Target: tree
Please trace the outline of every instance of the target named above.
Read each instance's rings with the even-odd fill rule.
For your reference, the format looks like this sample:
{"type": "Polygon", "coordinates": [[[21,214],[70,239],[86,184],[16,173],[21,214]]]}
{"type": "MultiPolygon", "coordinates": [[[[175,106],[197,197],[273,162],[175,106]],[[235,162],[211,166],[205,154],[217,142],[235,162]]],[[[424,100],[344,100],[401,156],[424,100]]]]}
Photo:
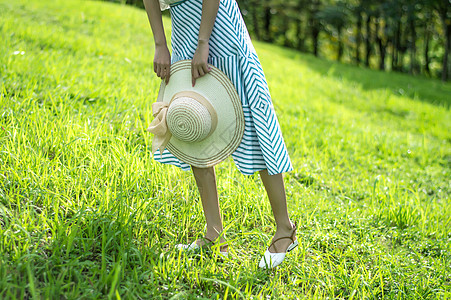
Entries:
{"type": "Polygon", "coordinates": [[[263,12],[264,10],[263,17],[263,27],[264,33],[263,40],[269,42],[273,42],[273,38],[271,30],[272,13],[271,11],[272,9],[270,0],[267,0],[263,1],[263,12]]]}
{"type": "Polygon", "coordinates": [[[407,19],[409,35],[408,45],[410,56],[410,61],[409,74],[416,74],[418,71],[418,66],[416,60],[416,53],[417,31],[416,27],[417,17],[417,11],[421,6],[421,1],[410,0],[406,2],[407,19]]]}
{"type": "Polygon", "coordinates": [[[362,62],[369,67],[373,62],[373,58],[377,58],[377,67],[382,70],[387,69],[415,74],[421,73],[434,75],[438,73],[431,70],[432,62],[441,59],[441,68],[439,73],[443,80],[449,80],[450,75],[451,27],[451,20],[449,0],[383,0],[377,1],[365,0],[236,0],[244,10],[243,15],[251,32],[258,39],[296,49],[311,52],[316,56],[320,55],[320,44],[323,40],[322,31],[326,32],[336,45],[336,60],[343,60],[348,53],[351,60],[358,64],[362,62]],[[386,64],[387,59],[391,61],[391,67],[386,64]]]}
{"type": "Polygon", "coordinates": [[[362,30],[363,20],[362,16],[363,8],[361,1],[359,0],[357,3],[352,6],[351,7],[351,12],[354,17],[356,25],[355,46],[355,51],[354,60],[357,65],[360,64],[361,59],[360,56],[360,47],[362,39],[362,30]]]}
{"type": "Polygon", "coordinates": [[[302,14],[307,4],[307,0],[297,0],[294,8],[292,12],[294,14],[295,14],[294,20],[295,24],[295,38],[298,39],[294,42],[295,48],[301,51],[305,51],[305,36],[303,33],[303,26],[302,28],[303,21],[302,14]]]}
{"type": "Polygon", "coordinates": [[[317,14],[319,12],[321,4],[320,0],[311,0],[310,4],[308,7],[308,15],[309,13],[308,22],[308,26],[310,29],[310,33],[312,40],[313,49],[313,53],[316,57],[318,56],[319,34],[321,30],[320,27],[320,23],[317,14]]]}
{"type": "Polygon", "coordinates": [[[240,6],[242,12],[245,11],[247,16],[247,14],[249,14],[251,19],[250,22],[252,25],[252,31],[257,39],[257,40],[261,40],[262,38],[261,33],[260,35],[259,16],[258,17],[259,12],[258,5],[260,1],[256,0],[249,0],[247,1],[239,1],[238,3],[240,6]]]}
{"type": "Polygon", "coordinates": [[[343,48],[342,31],[349,19],[349,9],[343,1],[339,1],[334,5],[330,5],[325,7],[316,14],[317,18],[319,19],[323,26],[326,30],[331,36],[337,35],[338,42],[337,59],[340,62],[343,54],[343,48]]]}
{"type": "Polygon", "coordinates": [[[365,33],[364,37],[365,45],[365,66],[370,67],[370,58],[372,51],[372,39],[373,41],[372,34],[371,26],[373,15],[374,17],[374,11],[375,9],[373,1],[367,0],[361,0],[361,5],[365,13],[364,24],[365,22],[365,33]]]}
{"type": "Polygon", "coordinates": [[[448,0],[430,0],[426,2],[437,12],[441,20],[444,39],[444,53],[442,63],[442,72],[441,77],[442,81],[446,81],[449,79],[451,70],[449,65],[450,61],[451,39],[451,5],[448,0]]]}

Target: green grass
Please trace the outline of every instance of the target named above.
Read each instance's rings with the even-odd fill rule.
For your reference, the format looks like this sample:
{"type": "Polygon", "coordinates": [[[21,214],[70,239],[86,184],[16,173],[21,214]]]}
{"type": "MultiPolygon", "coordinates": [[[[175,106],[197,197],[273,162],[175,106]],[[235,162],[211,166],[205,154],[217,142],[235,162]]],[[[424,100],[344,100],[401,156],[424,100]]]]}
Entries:
{"type": "MultiPolygon", "coordinates": [[[[300,245],[275,272],[258,270],[257,264],[274,232],[274,222],[269,204],[258,176],[241,176],[230,158],[216,167],[221,207],[232,259],[223,261],[213,257],[187,257],[172,251],[174,244],[191,241],[204,232],[204,217],[192,173],[154,162],[150,155],[151,136],[145,131],[151,120],[150,105],[156,97],[159,80],[152,72],[153,42],[145,11],[108,3],[80,1],[0,1],[0,299],[72,299],[227,298],[350,298],[442,299],[451,297],[450,247],[451,207],[450,201],[451,131],[450,97],[451,84],[428,79],[368,70],[321,60],[311,56],[261,43],[255,45],[265,71],[284,136],[295,170],[285,176],[289,210],[293,220],[298,221],[300,245]]],[[[170,35],[170,20],[165,18],[165,25],[170,35]]]]}

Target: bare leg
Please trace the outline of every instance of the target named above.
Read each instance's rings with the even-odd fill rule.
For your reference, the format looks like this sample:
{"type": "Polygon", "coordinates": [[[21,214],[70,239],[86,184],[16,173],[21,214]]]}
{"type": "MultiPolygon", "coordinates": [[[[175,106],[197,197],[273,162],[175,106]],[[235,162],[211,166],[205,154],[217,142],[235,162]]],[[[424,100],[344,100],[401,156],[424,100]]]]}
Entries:
{"type": "MultiPolygon", "coordinates": [[[[290,237],[294,229],[288,215],[284,183],[282,174],[269,175],[266,169],[259,172],[259,173],[266,190],[271,206],[276,223],[277,229],[273,239],[274,240],[281,237],[290,237]]],[[[287,247],[293,242],[288,238],[279,240],[270,247],[269,252],[286,252],[287,247]]]]}
{"type": "MultiPolygon", "coordinates": [[[[211,240],[216,240],[223,230],[222,222],[220,212],[218,194],[214,167],[206,168],[199,168],[192,166],[193,173],[197,184],[201,199],[204,213],[207,225],[207,231],[205,237],[211,240]]],[[[221,247],[221,251],[227,251],[227,246],[225,245],[221,247]]],[[[203,240],[198,240],[197,244],[201,246],[203,244],[203,240]]],[[[221,236],[220,243],[224,243],[225,239],[221,236]]]]}

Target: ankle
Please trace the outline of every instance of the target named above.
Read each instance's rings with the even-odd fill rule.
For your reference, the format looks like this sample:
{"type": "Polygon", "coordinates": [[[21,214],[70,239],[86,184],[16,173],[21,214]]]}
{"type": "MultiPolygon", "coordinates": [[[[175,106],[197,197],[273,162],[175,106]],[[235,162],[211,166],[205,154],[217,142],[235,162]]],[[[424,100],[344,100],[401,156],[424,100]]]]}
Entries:
{"type": "Polygon", "coordinates": [[[208,238],[213,241],[217,239],[217,238],[221,236],[221,239],[223,239],[222,234],[223,236],[223,228],[219,226],[215,227],[207,227],[207,228],[206,232],[205,237],[208,238]]]}
{"type": "Polygon", "coordinates": [[[209,235],[207,231],[204,237],[197,239],[196,244],[200,246],[208,245],[210,247],[217,245],[219,245],[219,251],[223,252],[227,252],[228,250],[228,245],[225,240],[223,236],[216,233],[209,235]],[[218,240],[219,237],[219,242],[218,240]]]}
{"type": "Polygon", "coordinates": [[[295,226],[291,221],[287,222],[289,223],[277,224],[277,227],[276,232],[279,233],[290,233],[294,231],[295,230],[295,226]]]}

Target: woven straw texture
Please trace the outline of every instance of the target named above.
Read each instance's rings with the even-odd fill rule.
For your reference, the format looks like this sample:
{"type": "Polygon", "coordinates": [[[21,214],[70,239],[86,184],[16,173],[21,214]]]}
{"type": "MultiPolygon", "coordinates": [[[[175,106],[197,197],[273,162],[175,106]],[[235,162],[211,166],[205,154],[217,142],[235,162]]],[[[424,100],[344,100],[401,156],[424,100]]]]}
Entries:
{"type": "Polygon", "coordinates": [[[183,60],[171,65],[171,78],[168,86],[162,85],[163,90],[162,102],[180,101],[192,102],[186,104],[191,107],[184,111],[179,110],[172,112],[180,117],[171,116],[171,102],[168,114],[168,125],[173,135],[166,147],[176,158],[190,165],[204,168],[216,165],[234,152],[241,142],[244,131],[244,117],[240,99],[231,81],[218,69],[212,66],[210,72],[196,81],[196,85],[193,89],[191,82],[191,61],[183,60]],[[217,116],[217,122],[212,133],[210,115],[207,109],[199,103],[189,101],[184,97],[174,99],[174,95],[184,91],[198,93],[210,103],[217,116]],[[195,113],[188,116],[188,109],[195,113]],[[202,110],[204,114],[199,114],[202,110]]]}

